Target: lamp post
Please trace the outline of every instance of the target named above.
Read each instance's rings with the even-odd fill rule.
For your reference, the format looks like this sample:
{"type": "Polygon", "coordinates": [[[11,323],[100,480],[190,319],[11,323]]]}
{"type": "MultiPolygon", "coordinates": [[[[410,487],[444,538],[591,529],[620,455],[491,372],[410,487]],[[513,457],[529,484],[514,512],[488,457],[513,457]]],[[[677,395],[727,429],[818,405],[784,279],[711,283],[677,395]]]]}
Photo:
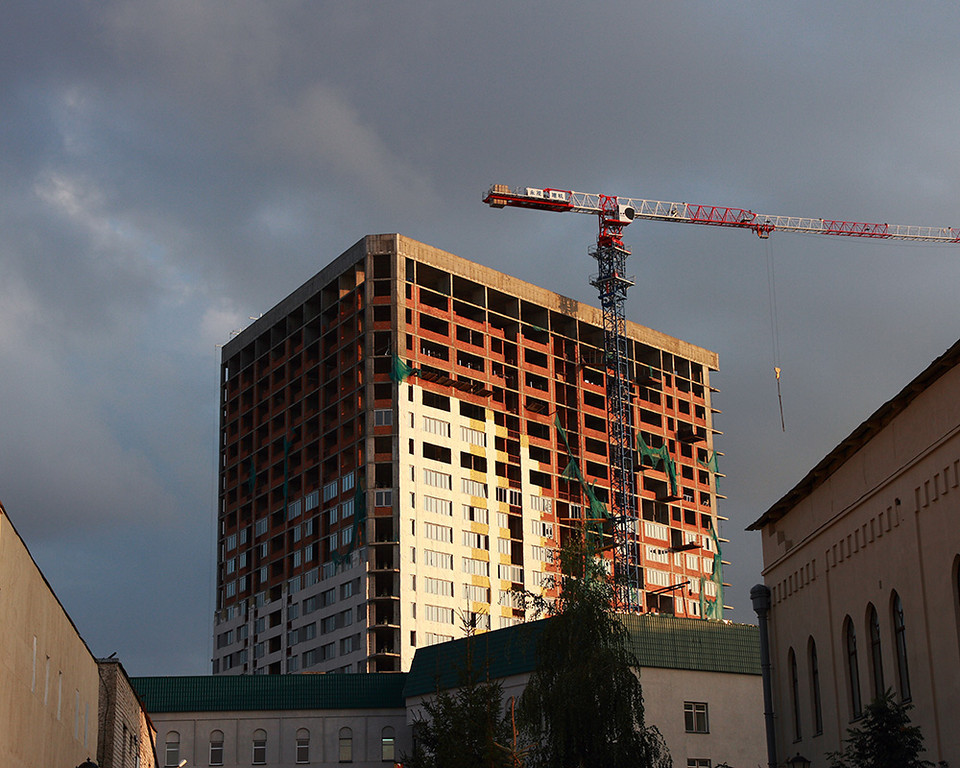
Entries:
{"type": "Polygon", "coordinates": [[[799,754],[799,751],[794,757],[787,759],[786,764],[787,768],[811,768],[811,762],[805,757],[799,754]]]}

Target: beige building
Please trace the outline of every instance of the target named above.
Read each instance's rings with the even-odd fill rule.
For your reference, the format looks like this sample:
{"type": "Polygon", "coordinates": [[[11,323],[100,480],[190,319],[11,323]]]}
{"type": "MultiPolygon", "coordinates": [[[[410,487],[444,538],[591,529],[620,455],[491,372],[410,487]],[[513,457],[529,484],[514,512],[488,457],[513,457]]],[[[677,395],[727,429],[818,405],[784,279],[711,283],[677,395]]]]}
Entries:
{"type": "Polygon", "coordinates": [[[147,768],[156,764],[154,749],[156,735],[155,730],[130,682],[128,675],[118,660],[114,658],[97,660],[100,680],[99,739],[97,762],[100,768],[147,768]]]}
{"type": "Polygon", "coordinates": [[[42,574],[0,503],[0,675],[0,765],[4,768],[35,768],[39,766],[60,766],[72,768],[88,758],[96,760],[98,744],[98,697],[99,679],[96,661],[42,574]]]}
{"type": "Polygon", "coordinates": [[[923,729],[929,759],[960,763],[960,731],[953,724],[960,702],[960,456],[960,347],[957,343],[851,433],[790,491],[749,527],[762,533],[764,582],[770,591],[769,623],[777,760],[801,754],[816,767],[827,765],[824,754],[839,748],[848,728],[856,724],[867,704],[887,687],[914,707],[910,717],[923,729]]]}

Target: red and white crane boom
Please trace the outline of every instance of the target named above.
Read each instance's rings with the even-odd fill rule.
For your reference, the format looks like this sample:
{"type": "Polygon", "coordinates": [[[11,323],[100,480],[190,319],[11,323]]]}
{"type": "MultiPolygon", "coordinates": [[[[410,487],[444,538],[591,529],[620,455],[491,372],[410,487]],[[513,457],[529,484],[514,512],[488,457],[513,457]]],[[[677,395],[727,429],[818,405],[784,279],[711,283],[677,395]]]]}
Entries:
{"type": "Polygon", "coordinates": [[[631,254],[622,241],[623,228],[637,219],[748,229],[765,239],[774,231],[812,234],[953,244],[960,243],[960,228],[895,225],[815,218],[757,214],[745,209],[593,194],[559,189],[492,185],[483,200],[493,208],[516,207],[556,212],[574,212],[597,215],[599,223],[597,246],[589,252],[598,262],[598,274],[590,280],[598,290],[602,310],[610,473],[610,510],[615,541],[613,565],[620,609],[630,611],[643,611],[643,583],[634,462],[635,429],[631,401],[629,345],[626,340],[624,305],[627,290],[633,283],[626,275],[626,258],[631,254]]]}
{"type": "Polygon", "coordinates": [[[493,185],[483,201],[493,207],[520,207],[559,212],[571,212],[605,215],[616,212],[622,226],[636,219],[654,220],[748,229],[764,239],[776,230],[796,233],[920,241],[935,243],[960,243],[960,228],[886,224],[816,218],[759,214],[745,209],[602,195],[549,188],[522,187],[511,189],[504,185],[493,185]]]}

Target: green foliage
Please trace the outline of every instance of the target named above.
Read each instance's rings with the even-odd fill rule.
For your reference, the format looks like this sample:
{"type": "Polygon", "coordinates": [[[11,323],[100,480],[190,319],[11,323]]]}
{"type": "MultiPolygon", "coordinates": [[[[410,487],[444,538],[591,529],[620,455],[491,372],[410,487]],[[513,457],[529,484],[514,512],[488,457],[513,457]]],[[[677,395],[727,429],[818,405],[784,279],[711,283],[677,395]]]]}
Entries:
{"type": "MultiPolygon", "coordinates": [[[[843,750],[827,754],[831,768],[933,768],[934,763],[921,759],[920,755],[925,749],[920,727],[911,725],[908,713],[912,706],[896,701],[891,690],[887,690],[884,694],[873,701],[866,709],[863,719],[858,727],[849,729],[843,750]]],[[[939,762],[940,767],[946,767],[946,762],[939,762]]]]}
{"type": "Polygon", "coordinates": [[[601,561],[579,538],[560,551],[559,597],[553,602],[528,594],[536,609],[552,616],[543,630],[538,647],[538,664],[520,700],[519,713],[522,731],[530,746],[528,768],[582,768],[597,766],[608,768],[667,768],[673,764],[658,729],[645,726],[641,683],[635,671],[638,662],[629,648],[627,630],[612,611],[614,588],[601,561]]]}
{"type": "Polygon", "coordinates": [[[418,718],[414,725],[416,738],[412,754],[403,756],[404,768],[506,768],[512,764],[508,747],[512,742],[512,733],[508,715],[504,711],[500,682],[482,679],[473,664],[471,635],[465,668],[460,671],[460,687],[454,691],[437,691],[435,698],[424,703],[425,716],[418,718]]]}

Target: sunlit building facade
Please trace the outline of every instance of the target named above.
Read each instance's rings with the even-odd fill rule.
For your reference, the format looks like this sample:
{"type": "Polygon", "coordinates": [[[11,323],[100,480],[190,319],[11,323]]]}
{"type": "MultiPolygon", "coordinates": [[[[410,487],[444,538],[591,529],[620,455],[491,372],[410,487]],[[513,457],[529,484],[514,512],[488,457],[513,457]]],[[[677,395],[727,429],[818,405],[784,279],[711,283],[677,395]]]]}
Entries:
{"type": "MultiPolygon", "coordinates": [[[[462,636],[464,623],[483,630],[509,626],[525,618],[515,590],[542,590],[565,531],[601,516],[608,499],[608,480],[602,318],[599,310],[399,235],[366,236],[224,346],[222,354],[217,586],[213,673],[362,672],[407,670],[417,648],[462,636]]],[[[718,522],[711,375],[718,367],[715,353],[628,322],[631,414],[637,437],[637,535],[643,575],[642,610],[691,617],[722,612],[716,563],[718,522]]]]}
{"type": "Polygon", "coordinates": [[[849,728],[857,726],[871,701],[889,689],[898,700],[910,703],[913,722],[922,728],[929,760],[960,761],[960,734],[952,722],[960,703],[960,496],[960,342],[946,352],[852,432],[779,501],[750,526],[762,536],[765,587],[769,590],[768,621],[777,761],[801,754],[817,768],[829,765],[826,753],[840,749],[849,728]]]}

